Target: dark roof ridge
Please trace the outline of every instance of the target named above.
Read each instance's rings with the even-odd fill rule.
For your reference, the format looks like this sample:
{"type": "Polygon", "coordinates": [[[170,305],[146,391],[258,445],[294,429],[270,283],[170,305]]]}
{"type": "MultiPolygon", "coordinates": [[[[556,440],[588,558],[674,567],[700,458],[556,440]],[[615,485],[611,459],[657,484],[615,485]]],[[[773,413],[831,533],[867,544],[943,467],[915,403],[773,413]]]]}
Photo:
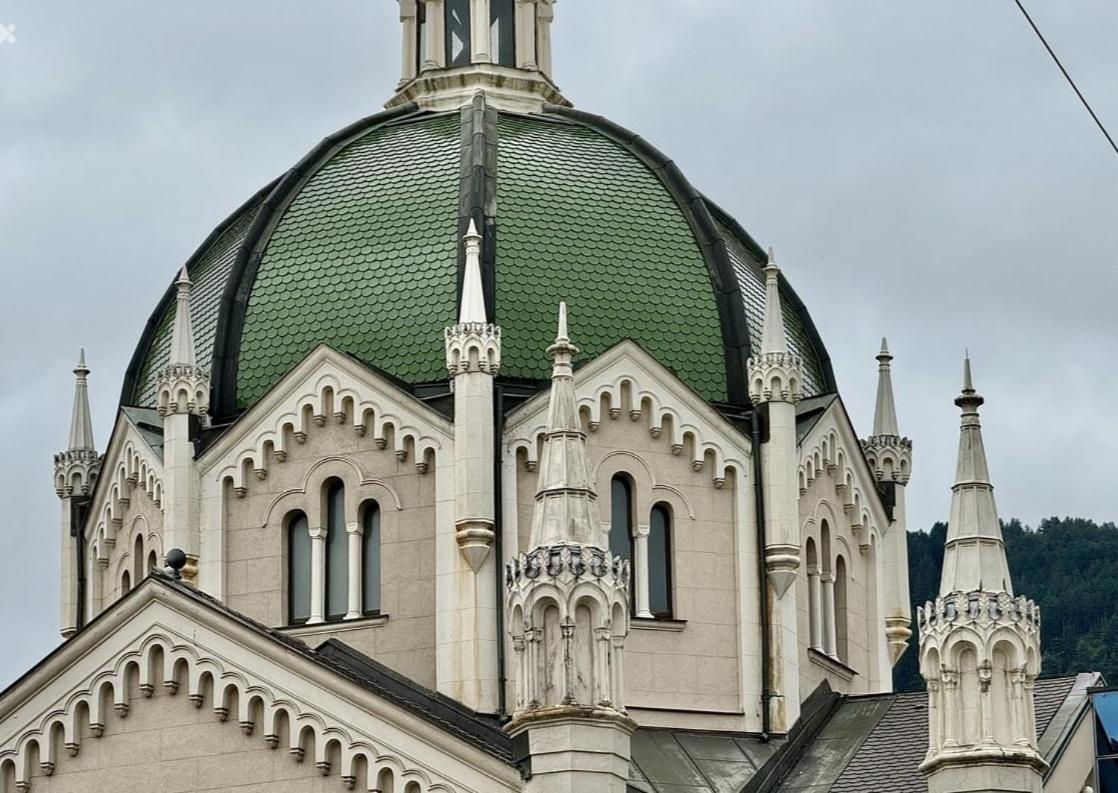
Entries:
{"type": "Polygon", "coordinates": [[[706,263],[719,315],[725,362],[726,394],[729,402],[740,405],[750,405],[747,384],[747,362],[750,355],[750,339],[743,298],[725,244],[704,197],[687,179],[672,159],[641,136],[600,115],[554,105],[545,105],[543,112],[561,116],[591,128],[612,139],[635,156],[654,173],[671,195],[691,227],[706,263]]]}
{"type": "Polygon", "coordinates": [[[275,187],[264,201],[239,251],[221,300],[218,314],[211,379],[212,394],[211,401],[213,416],[220,422],[231,418],[237,414],[236,400],[238,360],[246,309],[259,264],[271,235],[283,212],[311,176],[339,150],[358,136],[405,117],[422,113],[414,102],[368,116],[326,137],[275,183],[275,187]]]}

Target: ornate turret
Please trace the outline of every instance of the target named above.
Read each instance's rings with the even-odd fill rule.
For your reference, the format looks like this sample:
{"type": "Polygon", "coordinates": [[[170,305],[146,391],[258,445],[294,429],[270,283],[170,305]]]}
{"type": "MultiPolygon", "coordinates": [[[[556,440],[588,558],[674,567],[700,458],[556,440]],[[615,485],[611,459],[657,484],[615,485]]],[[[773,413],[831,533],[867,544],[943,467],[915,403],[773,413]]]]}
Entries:
{"type": "Polygon", "coordinates": [[[623,695],[623,650],[629,627],[629,564],[602,547],[596,495],[591,486],[583,433],[574,392],[572,358],[578,352],[568,337],[566,306],[561,303],[557,338],[548,351],[554,361],[548,425],[543,449],[528,552],[509,564],[506,571],[508,624],[517,659],[517,691],[514,717],[507,730],[515,736],[527,732],[532,771],[529,791],[578,791],[582,793],[624,793],[628,774],[630,737],[635,725],[625,711],[623,695]]]}
{"type": "Polygon", "coordinates": [[[906,650],[912,634],[907,555],[906,486],[910,479],[912,460],[912,442],[899,433],[891,375],[892,356],[884,337],[878,355],[878,382],[873,434],[860,442],[866,458],[875,475],[891,520],[890,530],[883,539],[882,564],[887,574],[885,584],[886,598],[886,631],[891,662],[895,665],[906,650]]]}
{"type": "Polygon", "coordinates": [[[402,31],[402,74],[397,93],[387,104],[389,108],[413,101],[428,109],[445,110],[465,106],[476,92],[484,91],[494,107],[517,111],[539,111],[544,103],[569,105],[551,79],[551,26],[554,15],[553,0],[399,0],[402,31]]]}
{"type": "Polygon", "coordinates": [[[192,283],[184,266],[175,284],[177,292],[169,361],[158,379],[158,401],[160,413],[164,416],[164,548],[183,550],[188,560],[181,573],[186,580],[193,581],[197,573],[199,538],[200,483],[194,459],[195,454],[194,440],[198,433],[200,423],[206,420],[209,405],[210,383],[208,373],[197,365],[191,318],[191,295],[192,283]]]}
{"type": "Polygon", "coordinates": [[[159,409],[164,415],[181,413],[202,416],[208,412],[210,387],[208,374],[197,365],[190,309],[192,283],[184,266],[175,284],[177,293],[169,363],[161,373],[159,381],[159,409]]]}
{"type": "Polygon", "coordinates": [[[95,447],[88,393],[88,376],[90,372],[82,349],[74,371],[75,385],[68,448],[54,456],[54,476],[55,490],[62,503],[61,525],[60,616],[60,632],[65,638],[73,635],[82,623],[82,616],[79,612],[79,578],[77,544],[85,507],[99,475],[101,459],[95,447]]]}
{"type": "Polygon", "coordinates": [[[1033,689],[1040,667],[1040,614],[1036,604],[1023,597],[1014,597],[982,439],[978,410],[985,400],[974,390],[969,358],[965,361],[963,393],[955,400],[962,412],[959,454],[939,597],[919,609],[921,672],[927,682],[929,694],[929,751],[921,769],[928,775],[930,793],[969,792],[1039,793],[1047,764],[1037,752],[1033,689]]]}
{"type": "Polygon", "coordinates": [[[90,370],[86,364],[84,350],[80,352],[78,364],[73,371],[75,378],[75,385],[68,448],[54,456],[54,477],[56,494],[61,498],[67,498],[73,495],[89,495],[97,478],[100,461],[94,442],[88,392],[88,377],[90,370]]]}

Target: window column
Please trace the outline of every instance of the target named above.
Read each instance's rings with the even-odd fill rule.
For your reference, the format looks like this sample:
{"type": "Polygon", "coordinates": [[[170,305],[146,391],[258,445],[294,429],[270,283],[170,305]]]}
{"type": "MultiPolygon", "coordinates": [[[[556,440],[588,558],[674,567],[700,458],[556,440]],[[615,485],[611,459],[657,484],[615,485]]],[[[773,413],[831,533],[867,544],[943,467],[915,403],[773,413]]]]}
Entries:
{"type": "Polygon", "coordinates": [[[471,47],[472,51],[471,62],[476,63],[491,63],[490,46],[490,0],[469,0],[472,14],[471,35],[471,47]]]}
{"type": "Polygon", "coordinates": [[[363,527],[358,523],[347,523],[346,528],[348,539],[348,595],[347,612],[344,619],[356,619],[362,615],[362,595],[361,586],[363,578],[362,573],[362,551],[363,527]]]}
{"type": "Polygon", "coordinates": [[[402,30],[402,51],[401,86],[416,77],[419,55],[418,5],[417,0],[400,0],[400,18],[402,30]]]}
{"type": "Polygon", "coordinates": [[[311,609],[308,624],[312,624],[324,622],[325,606],[326,539],[327,531],[325,527],[315,527],[307,529],[311,540],[311,609]]]}
{"type": "Polygon", "coordinates": [[[825,654],[833,658],[837,658],[837,642],[835,600],[835,579],[833,573],[827,571],[822,573],[820,577],[822,593],[823,609],[823,646],[825,654]]]}
{"type": "Polygon", "coordinates": [[[635,612],[637,617],[648,619],[654,618],[649,607],[650,596],[649,575],[649,559],[648,542],[651,529],[649,525],[639,525],[635,527],[633,561],[634,568],[633,572],[635,587],[635,612]]]}
{"type": "Polygon", "coordinates": [[[824,652],[823,637],[823,617],[821,601],[822,597],[821,571],[818,565],[813,565],[807,568],[808,580],[809,608],[810,646],[820,652],[824,652]]]}
{"type": "Polygon", "coordinates": [[[445,64],[445,22],[443,0],[424,0],[426,6],[424,30],[425,34],[425,58],[422,65],[423,70],[442,68],[445,64]]]}

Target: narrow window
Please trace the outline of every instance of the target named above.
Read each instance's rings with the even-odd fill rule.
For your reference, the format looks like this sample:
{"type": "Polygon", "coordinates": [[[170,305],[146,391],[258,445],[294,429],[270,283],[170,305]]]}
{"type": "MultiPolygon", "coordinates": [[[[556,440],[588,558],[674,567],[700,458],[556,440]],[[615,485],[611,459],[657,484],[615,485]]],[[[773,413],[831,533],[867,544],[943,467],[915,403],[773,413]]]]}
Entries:
{"type": "Polygon", "coordinates": [[[335,480],[329,485],[327,494],[326,581],[326,594],[325,615],[327,619],[343,619],[348,609],[348,539],[345,521],[344,508],[345,500],[344,487],[340,481],[335,480]]]}
{"type": "Polygon", "coordinates": [[[619,475],[614,477],[611,483],[611,523],[609,539],[609,550],[615,556],[628,560],[632,559],[632,489],[627,477],[619,475]]]}
{"type": "Polygon", "coordinates": [[[298,512],[289,516],[287,532],[288,554],[288,601],[289,623],[303,623],[310,617],[311,601],[311,541],[307,519],[304,513],[298,512]]]}
{"type": "Polygon", "coordinates": [[[138,583],[144,578],[144,561],[145,559],[143,534],[138,534],[135,538],[132,553],[132,580],[138,583]]]}
{"type": "Polygon", "coordinates": [[[845,663],[849,663],[849,637],[847,593],[848,584],[846,562],[841,555],[837,557],[835,568],[834,596],[835,602],[835,624],[837,651],[838,659],[845,663]]]}
{"type": "Polygon", "coordinates": [[[670,618],[672,614],[671,591],[671,515],[667,505],[659,504],[652,509],[648,542],[649,609],[654,616],[660,618],[670,618]]]}
{"type": "Polygon", "coordinates": [[[147,573],[149,574],[158,567],[158,557],[156,551],[152,550],[149,554],[147,562],[147,573]]]}
{"type": "Polygon", "coordinates": [[[363,528],[363,610],[365,614],[376,614],[380,612],[380,564],[381,560],[380,537],[380,511],[377,502],[370,502],[365,506],[362,518],[363,528]]]}
{"type": "Polygon", "coordinates": [[[128,593],[131,589],[131,579],[129,571],[125,570],[122,576],[121,587],[121,596],[128,593]]]}
{"type": "Polygon", "coordinates": [[[490,29],[491,45],[491,55],[493,62],[503,66],[515,66],[515,0],[490,0],[491,16],[490,29]]]}
{"type": "Polygon", "coordinates": [[[447,66],[452,67],[470,65],[472,58],[470,43],[471,39],[470,0],[446,0],[446,30],[447,66]]]}

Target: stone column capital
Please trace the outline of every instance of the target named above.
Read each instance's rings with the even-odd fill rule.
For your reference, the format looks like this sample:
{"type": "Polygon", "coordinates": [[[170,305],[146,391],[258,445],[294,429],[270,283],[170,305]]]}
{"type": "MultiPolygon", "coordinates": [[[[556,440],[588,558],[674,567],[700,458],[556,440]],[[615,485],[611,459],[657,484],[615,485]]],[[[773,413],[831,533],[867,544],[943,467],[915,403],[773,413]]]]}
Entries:
{"type": "Polygon", "coordinates": [[[308,530],[309,537],[313,540],[322,540],[326,538],[328,532],[326,527],[309,527],[308,530]]]}

